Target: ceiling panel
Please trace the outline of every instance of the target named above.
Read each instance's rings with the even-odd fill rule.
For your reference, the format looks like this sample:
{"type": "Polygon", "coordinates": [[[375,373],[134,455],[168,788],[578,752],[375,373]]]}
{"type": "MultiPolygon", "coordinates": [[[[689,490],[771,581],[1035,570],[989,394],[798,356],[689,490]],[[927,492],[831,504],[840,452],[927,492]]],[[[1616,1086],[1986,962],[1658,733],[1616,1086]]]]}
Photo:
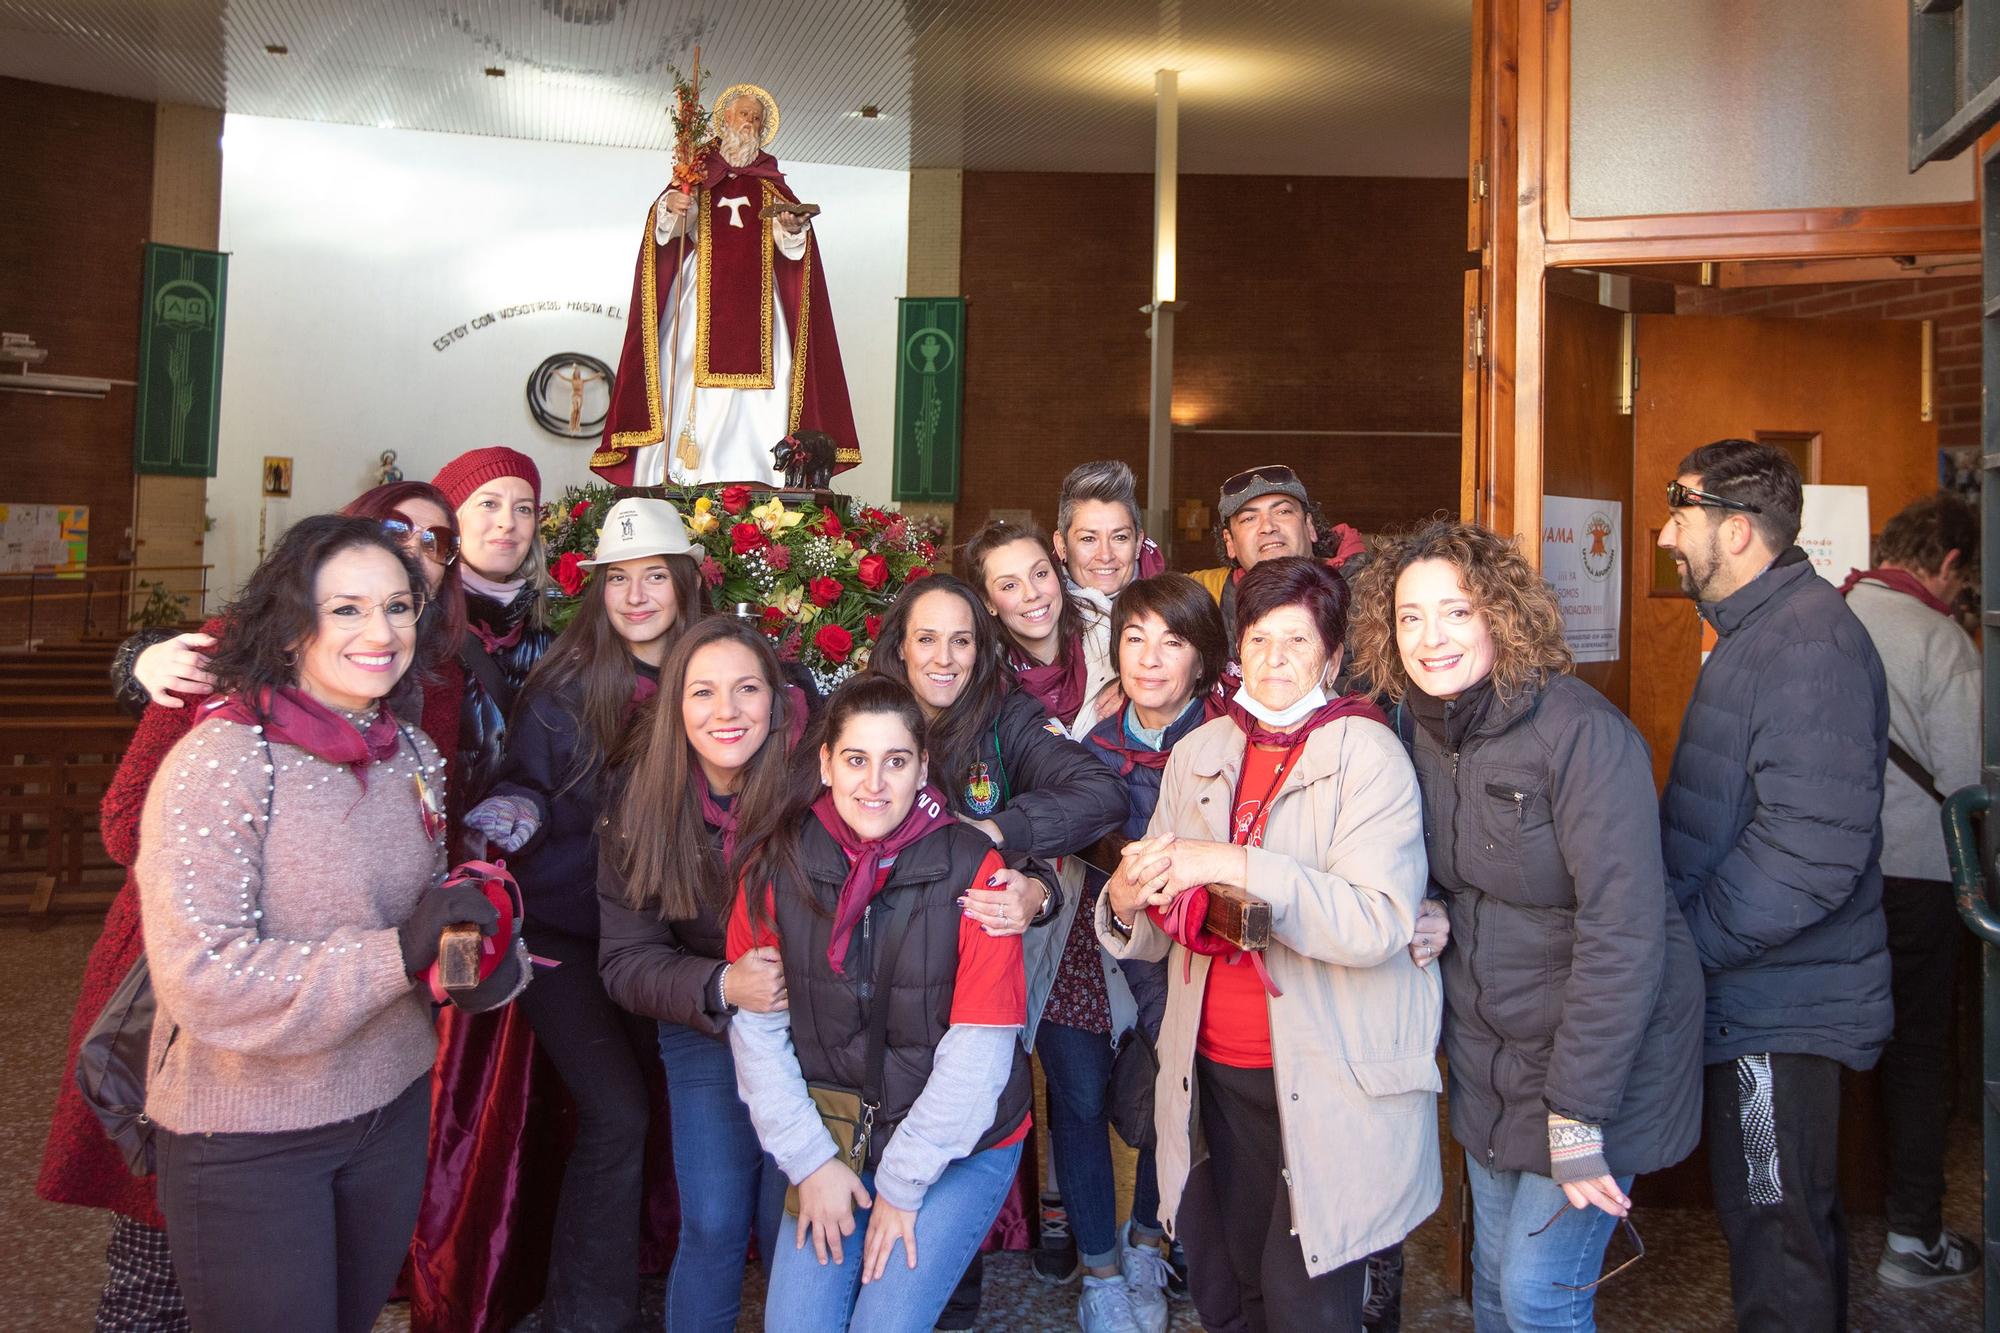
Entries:
{"type": "Polygon", "coordinates": [[[1464,170],[1471,0],[628,0],[0,0],[0,75],[258,115],[654,149],[671,146],[665,109],[671,67],[685,68],[698,41],[713,89],[739,80],[763,83],[778,99],[783,123],[773,150],[786,159],[873,167],[950,166],[990,170],[1151,171],[1153,71],[1180,69],[1182,170],[1190,173],[1460,175],[1464,170]]]}

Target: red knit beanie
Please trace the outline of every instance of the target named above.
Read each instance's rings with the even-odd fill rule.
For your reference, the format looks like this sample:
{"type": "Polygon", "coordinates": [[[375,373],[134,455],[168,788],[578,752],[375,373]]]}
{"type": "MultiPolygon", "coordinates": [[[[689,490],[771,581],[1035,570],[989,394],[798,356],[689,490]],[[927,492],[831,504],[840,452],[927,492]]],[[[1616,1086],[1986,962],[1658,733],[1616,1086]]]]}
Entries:
{"type": "Polygon", "coordinates": [[[527,455],[502,445],[468,451],[448,462],[436,475],[433,482],[448,498],[454,510],[458,509],[485,483],[503,477],[515,477],[526,481],[531,487],[536,505],[540,505],[541,480],[537,466],[527,455]]]}

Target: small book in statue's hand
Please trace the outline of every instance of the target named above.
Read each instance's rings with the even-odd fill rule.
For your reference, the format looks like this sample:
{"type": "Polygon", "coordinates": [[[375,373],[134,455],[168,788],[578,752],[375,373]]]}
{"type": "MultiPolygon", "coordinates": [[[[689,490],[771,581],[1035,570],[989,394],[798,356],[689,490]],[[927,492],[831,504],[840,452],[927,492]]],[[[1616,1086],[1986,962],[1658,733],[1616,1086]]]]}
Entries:
{"type": "Polygon", "coordinates": [[[818,204],[778,200],[768,205],[760,211],[760,218],[767,219],[787,215],[803,219],[808,219],[819,214],[822,210],[818,204]]]}

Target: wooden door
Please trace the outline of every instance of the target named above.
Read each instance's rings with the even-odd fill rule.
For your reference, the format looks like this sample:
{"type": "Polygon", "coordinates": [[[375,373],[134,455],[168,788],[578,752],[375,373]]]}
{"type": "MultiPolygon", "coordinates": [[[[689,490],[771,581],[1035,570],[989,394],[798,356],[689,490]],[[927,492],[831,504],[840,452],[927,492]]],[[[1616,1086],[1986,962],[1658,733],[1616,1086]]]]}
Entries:
{"type": "MultiPolygon", "coordinates": [[[[1657,781],[1663,786],[1700,662],[1700,625],[1693,603],[1674,588],[1671,566],[1656,566],[1653,547],[1666,516],[1665,488],[1684,456],[1704,443],[1728,437],[1770,440],[1810,460],[1809,483],[1868,486],[1871,538],[1899,508],[1937,487],[1937,426],[1921,413],[1921,326],[1918,322],[1759,319],[1662,315],[1637,318],[1638,387],[1634,412],[1634,512],[1631,568],[1631,716],[1652,748],[1657,781]]],[[[1843,1079],[1841,1177],[1843,1198],[1852,1212],[1880,1212],[1882,1188],[1881,1128],[1874,1074],[1848,1074],[1843,1079]]],[[[1709,1204],[1705,1155],[1699,1151],[1685,1163],[1646,1181],[1646,1200],[1660,1206],[1709,1204]]]]}

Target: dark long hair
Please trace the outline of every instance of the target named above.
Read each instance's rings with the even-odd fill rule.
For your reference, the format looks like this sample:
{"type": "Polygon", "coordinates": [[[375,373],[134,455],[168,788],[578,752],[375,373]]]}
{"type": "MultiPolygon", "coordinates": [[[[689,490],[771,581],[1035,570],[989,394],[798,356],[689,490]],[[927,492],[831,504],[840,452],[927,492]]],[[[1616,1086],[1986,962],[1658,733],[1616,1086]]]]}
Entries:
{"type": "MultiPolygon", "coordinates": [[[[570,771],[563,779],[566,790],[599,771],[628,730],[637,671],[629,643],[613,629],[607,613],[604,569],[595,569],[572,621],[535,664],[516,699],[515,712],[538,705],[544,696],[553,702],[574,684],[578,695],[575,708],[576,740],[570,771]]],[[[686,554],[664,554],[676,597],[675,623],[667,632],[670,647],[701,615],[698,565],[686,554]]]]}
{"type": "MultiPolygon", "coordinates": [[[[359,495],[340,510],[341,515],[379,521],[396,518],[415,528],[415,518],[401,507],[410,500],[422,500],[434,504],[445,516],[445,525],[456,539],[461,535],[456,513],[443,491],[426,481],[403,481],[376,487],[359,495]]],[[[466,626],[466,609],[460,560],[454,559],[446,566],[437,591],[428,597],[424,619],[438,621],[438,633],[419,636],[427,645],[421,659],[426,668],[457,654],[466,626]]]]}
{"type": "Polygon", "coordinates": [[[934,781],[956,809],[962,808],[964,782],[1014,685],[1012,673],[1005,662],[996,620],[987,612],[979,595],[961,579],[950,575],[936,574],[905,586],[885,616],[870,659],[869,673],[885,677],[908,690],[912,689],[901,648],[916,599],[931,593],[945,593],[958,597],[969,609],[975,648],[972,672],[956,702],[929,722],[927,739],[934,781]]]}
{"type": "MultiPolygon", "coordinates": [[[[219,693],[238,693],[253,703],[263,690],[298,685],[298,653],[319,634],[319,613],[314,587],[319,570],[334,556],[351,549],[379,549],[391,555],[407,575],[409,591],[423,597],[425,582],[416,562],[375,519],[314,514],[297,522],[285,532],[222,614],[227,627],[221,643],[207,661],[219,693]]],[[[392,706],[413,688],[412,672],[406,671],[383,701],[392,706]]],[[[417,636],[421,656],[425,621],[420,620],[417,636]]]]}
{"type": "Polygon", "coordinates": [[[690,661],[703,647],[732,642],[752,652],[771,695],[770,732],[746,768],[735,799],[739,846],[767,837],[796,799],[791,733],[793,703],[777,656],[764,636],[731,617],[715,616],[700,621],[680,635],[662,666],[660,694],[647,726],[635,729],[618,761],[626,779],[616,812],[617,854],[627,907],[654,910],[662,920],[715,919],[728,911],[737,877],[719,858],[704,824],[698,784],[703,778],[685,726],[682,704],[690,661]]]}
{"type": "MultiPolygon", "coordinates": [[[[787,799],[771,809],[754,830],[746,830],[740,837],[737,861],[732,866],[732,880],[745,886],[746,902],[752,921],[768,925],[767,900],[760,887],[805,886],[799,841],[823,788],[816,768],[819,750],[835,746],[854,717],[887,713],[898,717],[910,731],[920,755],[930,755],[929,728],[917,699],[906,686],[881,674],[865,673],[850,678],[834,691],[794,760],[792,786],[787,799]]],[[[828,907],[808,898],[814,910],[826,915],[828,907]]]]}
{"type": "MultiPolygon", "coordinates": [[[[977,531],[960,552],[959,565],[966,582],[981,596],[980,610],[985,610],[986,562],[997,549],[1021,541],[1037,543],[1055,574],[1056,595],[1059,603],[1056,629],[1059,661],[1081,650],[1081,638],[1085,627],[1083,615],[1068,593],[1063,576],[1065,566],[1056,556],[1048,536],[1038,527],[1021,525],[1002,520],[992,520],[977,531]]],[[[990,612],[1004,640],[1025,656],[1030,656],[1028,649],[1017,640],[995,613],[990,612]]]]}

